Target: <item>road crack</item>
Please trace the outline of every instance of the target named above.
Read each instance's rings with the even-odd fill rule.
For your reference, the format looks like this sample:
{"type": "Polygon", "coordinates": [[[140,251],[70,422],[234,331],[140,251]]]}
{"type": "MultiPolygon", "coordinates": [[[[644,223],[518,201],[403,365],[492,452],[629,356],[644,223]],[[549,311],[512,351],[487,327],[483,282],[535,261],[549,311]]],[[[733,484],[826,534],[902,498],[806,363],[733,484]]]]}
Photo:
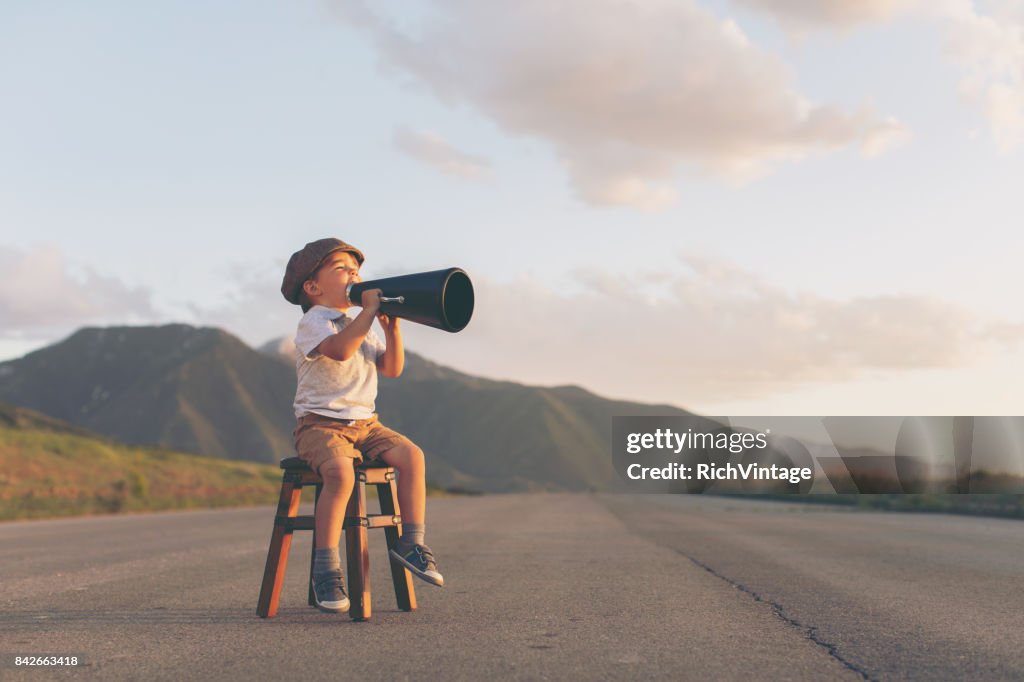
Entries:
{"type": "Polygon", "coordinates": [[[876,678],[871,677],[868,672],[844,658],[838,653],[836,645],[830,643],[820,638],[815,627],[803,624],[788,614],[786,612],[782,605],[763,596],[756,591],[739,582],[720,573],[710,566],[679,550],[673,548],[674,551],[717,578],[750,596],[757,602],[768,605],[772,610],[774,614],[787,624],[800,630],[814,644],[823,650],[845,668],[859,675],[865,680],[876,682],[876,678]]]}

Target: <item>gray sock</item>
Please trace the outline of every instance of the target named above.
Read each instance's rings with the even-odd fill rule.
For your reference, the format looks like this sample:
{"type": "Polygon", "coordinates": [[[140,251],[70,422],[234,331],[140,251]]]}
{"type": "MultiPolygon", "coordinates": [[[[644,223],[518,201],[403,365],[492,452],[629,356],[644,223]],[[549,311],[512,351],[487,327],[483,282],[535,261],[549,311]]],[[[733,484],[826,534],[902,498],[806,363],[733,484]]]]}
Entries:
{"type": "Polygon", "coordinates": [[[399,547],[405,550],[409,550],[415,545],[424,545],[425,524],[416,524],[402,522],[402,529],[403,533],[399,541],[399,547]]]}
{"type": "Polygon", "coordinates": [[[341,566],[340,563],[339,548],[336,546],[328,548],[316,548],[314,554],[313,575],[316,576],[324,574],[334,570],[340,570],[341,566]]]}

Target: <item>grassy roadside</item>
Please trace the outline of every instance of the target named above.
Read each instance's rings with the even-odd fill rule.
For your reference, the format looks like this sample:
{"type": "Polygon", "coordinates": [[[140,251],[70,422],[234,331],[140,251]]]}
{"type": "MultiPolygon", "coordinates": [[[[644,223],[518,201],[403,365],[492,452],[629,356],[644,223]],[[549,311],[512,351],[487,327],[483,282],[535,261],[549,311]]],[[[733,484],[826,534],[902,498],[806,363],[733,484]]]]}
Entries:
{"type": "Polygon", "coordinates": [[[276,502],[281,476],[280,469],[271,465],[219,459],[157,449],[123,445],[86,435],[0,426],[0,520],[40,518],[93,514],[192,508],[271,504],[276,502]]]}
{"type": "MultiPolygon", "coordinates": [[[[214,458],[153,448],[123,445],[82,431],[69,431],[61,422],[49,429],[47,424],[14,425],[0,421],[0,520],[51,518],[82,515],[277,504],[282,472],[278,466],[251,462],[214,458]]],[[[427,491],[429,496],[460,495],[460,491],[443,489],[428,482],[427,491]]],[[[366,486],[369,499],[376,499],[375,486],[366,486]]],[[[313,492],[303,492],[303,501],[313,501],[313,492]]]]}

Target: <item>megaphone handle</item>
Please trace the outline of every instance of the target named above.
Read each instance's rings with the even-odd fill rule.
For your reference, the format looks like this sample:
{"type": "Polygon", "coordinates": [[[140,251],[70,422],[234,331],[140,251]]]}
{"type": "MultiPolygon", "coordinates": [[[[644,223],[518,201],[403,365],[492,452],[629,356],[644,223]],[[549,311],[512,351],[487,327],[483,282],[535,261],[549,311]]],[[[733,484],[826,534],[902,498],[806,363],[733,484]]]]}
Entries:
{"type": "MultiPolygon", "coordinates": [[[[402,304],[406,301],[404,296],[392,297],[387,297],[381,296],[379,300],[382,303],[391,303],[402,304]]],[[[351,294],[354,284],[349,284],[346,288],[345,296],[350,300],[350,302],[356,305],[360,305],[360,301],[352,299],[351,294]]]]}

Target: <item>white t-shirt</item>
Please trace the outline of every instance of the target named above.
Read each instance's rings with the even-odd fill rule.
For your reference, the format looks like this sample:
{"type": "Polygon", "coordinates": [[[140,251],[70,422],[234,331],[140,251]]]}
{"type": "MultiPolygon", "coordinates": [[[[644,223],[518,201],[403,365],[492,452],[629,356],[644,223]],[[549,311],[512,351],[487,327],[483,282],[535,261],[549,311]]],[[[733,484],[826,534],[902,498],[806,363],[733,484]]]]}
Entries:
{"type": "Polygon", "coordinates": [[[295,353],[298,382],[294,404],[294,409],[297,419],[308,412],[339,419],[365,419],[374,415],[377,392],[377,360],[385,351],[385,345],[371,329],[355,354],[346,361],[332,360],[315,349],[324,339],[337,333],[353,320],[346,311],[315,305],[299,321],[295,341],[295,353]]]}

